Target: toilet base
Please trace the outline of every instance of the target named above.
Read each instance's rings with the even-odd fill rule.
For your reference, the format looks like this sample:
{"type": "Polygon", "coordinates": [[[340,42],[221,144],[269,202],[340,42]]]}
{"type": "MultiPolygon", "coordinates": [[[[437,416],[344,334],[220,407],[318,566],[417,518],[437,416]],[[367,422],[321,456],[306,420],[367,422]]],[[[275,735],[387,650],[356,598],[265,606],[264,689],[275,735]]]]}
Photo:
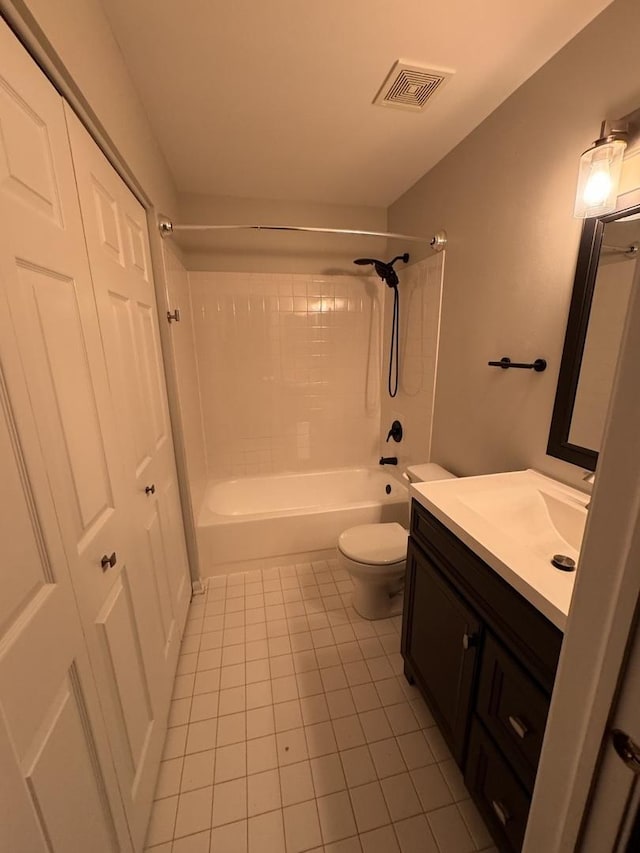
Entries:
{"type": "MultiPolygon", "coordinates": [[[[392,593],[392,586],[388,582],[383,584],[375,584],[368,580],[364,582],[357,578],[353,577],[354,587],[352,601],[353,607],[360,616],[370,621],[388,618],[402,613],[403,601],[403,591],[392,593]]],[[[394,584],[396,590],[398,585],[394,584]]]]}

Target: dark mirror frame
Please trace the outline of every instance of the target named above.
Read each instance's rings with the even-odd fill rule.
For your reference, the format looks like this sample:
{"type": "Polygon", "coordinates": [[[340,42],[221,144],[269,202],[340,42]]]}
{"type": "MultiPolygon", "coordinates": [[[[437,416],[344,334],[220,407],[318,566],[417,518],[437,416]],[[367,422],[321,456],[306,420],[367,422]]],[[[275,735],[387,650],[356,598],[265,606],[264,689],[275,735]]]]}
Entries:
{"type": "Polygon", "coordinates": [[[635,213],[640,213],[640,190],[634,190],[619,196],[616,210],[604,216],[585,219],[580,241],[572,295],[554,405],[547,449],[547,454],[594,472],[598,459],[598,451],[570,443],[569,436],[594,291],[605,224],[635,213]]]}

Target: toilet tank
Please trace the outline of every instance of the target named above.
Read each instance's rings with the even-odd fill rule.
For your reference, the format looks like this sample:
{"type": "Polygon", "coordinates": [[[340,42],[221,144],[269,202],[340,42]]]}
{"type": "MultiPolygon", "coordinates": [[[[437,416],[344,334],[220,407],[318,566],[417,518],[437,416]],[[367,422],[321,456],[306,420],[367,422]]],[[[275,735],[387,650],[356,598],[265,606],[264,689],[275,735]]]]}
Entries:
{"type": "Polygon", "coordinates": [[[403,476],[407,480],[411,483],[422,482],[429,482],[456,478],[456,476],[436,463],[429,462],[408,466],[403,476]]]}

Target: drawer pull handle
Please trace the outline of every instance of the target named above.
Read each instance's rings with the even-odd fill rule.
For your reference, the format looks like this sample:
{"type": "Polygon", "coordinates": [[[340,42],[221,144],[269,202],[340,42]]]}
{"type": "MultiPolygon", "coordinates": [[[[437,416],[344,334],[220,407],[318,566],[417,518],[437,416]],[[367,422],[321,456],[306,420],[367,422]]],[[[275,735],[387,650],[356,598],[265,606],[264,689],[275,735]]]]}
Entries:
{"type": "Polygon", "coordinates": [[[529,732],[529,730],[522,720],[518,717],[516,717],[509,715],[508,717],[508,721],[511,727],[518,736],[523,740],[529,732]]]}
{"type": "Polygon", "coordinates": [[[492,808],[498,819],[503,826],[505,826],[511,818],[511,816],[506,808],[500,801],[492,800],[492,808]]]}
{"type": "Polygon", "coordinates": [[[478,634],[464,632],[462,640],[463,649],[466,650],[477,645],[478,641],[478,634]]]}

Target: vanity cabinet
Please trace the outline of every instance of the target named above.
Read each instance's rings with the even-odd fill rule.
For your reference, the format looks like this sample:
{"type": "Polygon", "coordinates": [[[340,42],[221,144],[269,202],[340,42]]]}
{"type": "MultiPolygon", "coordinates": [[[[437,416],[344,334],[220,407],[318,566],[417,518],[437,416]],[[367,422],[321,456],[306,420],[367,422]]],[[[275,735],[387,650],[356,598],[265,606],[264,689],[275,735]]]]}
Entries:
{"type": "Polygon", "coordinates": [[[403,652],[411,675],[425,695],[458,763],[463,761],[475,677],[481,624],[478,617],[424,553],[410,539],[407,556],[407,574],[410,579],[411,594],[406,605],[412,611],[407,614],[406,629],[403,633],[403,652]]]}
{"type": "Polygon", "coordinates": [[[563,633],[414,499],[412,506],[410,539],[408,547],[402,645],[406,678],[415,683],[426,699],[465,778],[465,783],[502,851],[521,850],[563,633]]]}

